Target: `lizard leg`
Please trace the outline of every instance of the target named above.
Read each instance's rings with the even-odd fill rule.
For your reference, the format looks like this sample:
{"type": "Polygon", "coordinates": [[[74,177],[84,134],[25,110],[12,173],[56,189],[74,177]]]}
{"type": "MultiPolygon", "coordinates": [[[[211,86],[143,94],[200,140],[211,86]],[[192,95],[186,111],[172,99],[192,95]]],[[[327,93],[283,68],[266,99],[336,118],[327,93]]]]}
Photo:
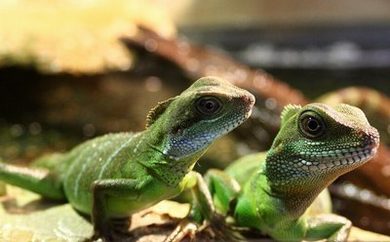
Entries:
{"type": "Polygon", "coordinates": [[[176,242],[181,241],[184,237],[188,236],[193,238],[199,230],[199,225],[203,222],[205,218],[209,218],[215,211],[215,209],[212,200],[211,195],[203,178],[199,173],[192,171],[186,177],[187,181],[187,185],[184,189],[191,192],[191,198],[187,198],[191,204],[191,209],[186,219],[180,222],[178,226],[174,230],[164,241],[167,242],[176,242]]]}
{"type": "Polygon", "coordinates": [[[0,180],[5,182],[39,194],[47,198],[57,200],[65,200],[65,195],[62,188],[61,183],[56,177],[52,175],[48,169],[37,169],[33,168],[21,167],[5,164],[0,162],[0,180]]]}
{"type": "Polygon", "coordinates": [[[230,208],[232,201],[234,201],[238,195],[239,191],[241,190],[240,186],[236,180],[228,175],[224,171],[215,169],[210,169],[205,175],[205,179],[208,185],[208,187],[212,195],[213,200],[213,204],[214,204],[218,213],[225,215],[227,214],[230,208]]]}
{"type": "Polygon", "coordinates": [[[306,234],[306,240],[316,240],[325,239],[328,241],[340,242],[341,241],[347,241],[348,236],[352,225],[351,221],[344,217],[334,214],[324,214],[308,218],[307,221],[308,226],[306,234]]]}
{"type": "Polygon", "coordinates": [[[213,199],[211,194],[209,188],[214,192],[216,187],[219,193],[220,191],[224,198],[228,197],[230,199],[221,199],[224,201],[229,201],[226,206],[228,207],[230,202],[239,189],[238,185],[231,181],[230,177],[221,171],[217,170],[210,170],[206,175],[207,183],[199,173],[193,172],[190,173],[192,179],[196,180],[196,184],[191,187],[192,196],[191,205],[191,210],[189,216],[179,224],[177,228],[167,237],[166,242],[179,241],[186,236],[194,237],[194,234],[201,229],[199,229],[199,224],[205,225],[205,222],[209,223],[212,227],[215,227],[215,231],[218,235],[219,238],[232,238],[230,231],[227,231],[225,227],[225,216],[220,213],[217,213],[216,207],[214,205],[213,199]],[[235,186],[225,188],[224,185],[229,186],[234,183],[235,186]],[[206,186],[208,182],[209,186],[206,186]]]}
{"type": "Polygon", "coordinates": [[[195,177],[196,181],[196,185],[191,188],[192,196],[191,216],[198,222],[201,223],[202,220],[206,218],[206,219],[210,219],[215,213],[215,208],[214,203],[213,203],[211,194],[205,181],[199,173],[195,172],[190,173],[195,177]]]}
{"type": "Polygon", "coordinates": [[[128,231],[130,223],[130,218],[126,217],[118,218],[112,218],[110,215],[110,208],[108,203],[108,199],[118,197],[133,200],[138,199],[139,191],[142,186],[137,180],[131,179],[107,179],[103,180],[98,180],[94,182],[92,186],[93,200],[92,215],[91,215],[94,228],[94,234],[93,239],[103,238],[106,241],[114,241],[118,235],[123,237],[128,231]]]}
{"type": "Polygon", "coordinates": [[[235,229],[227,219],[233,210],[232,207],[236,205],[234,204],[240,192],[241,188],[239,184],[235,179],[225,172],[221,170],[215,169],[210,169],[205,175],[205,179],[209,190],[212,195],[212,201],[215,207],[215,209],[212,216],[208,218],[209,225],[218,238],[222,238],[227,241],[242,241],[243,239],[238,229],[235,229]]]}

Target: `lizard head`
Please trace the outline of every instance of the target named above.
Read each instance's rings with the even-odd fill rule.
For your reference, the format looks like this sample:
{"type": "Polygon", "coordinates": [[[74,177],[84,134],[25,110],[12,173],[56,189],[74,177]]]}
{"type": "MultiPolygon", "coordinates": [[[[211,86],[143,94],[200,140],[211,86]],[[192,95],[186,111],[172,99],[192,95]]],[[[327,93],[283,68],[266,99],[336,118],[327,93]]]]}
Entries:
{"type": "Polygon", "coordinates": [[[358,167],[366,162],[373,157],[379,144],[379,135],[377,130],[371,126],[363,112],[358,108],[345,104],[340,104],[333,106],[329,106],[325,104],[313,103],[303,107],[291,105],[288,105],[283,111],[281,116],[282,120],[282,126],[277,136],[267,157],[266,168],[269,179],[277,186],[286,192],[296,192],[311,191],[317,193],[332,182],[339,176],[358,167]]]}
{"type": "Polygon", "coordinates": [[[176,159],[189,156],[193,154],[204,150],[217,138],[229,132],[244,122],[250,116],[255,100],[254,96],[247,91],[239,88],[224,80],[214,77],[205,77],[196,81],[187,89],[178,96],[161,103],[151,111],[148,117],[147,127],[154,128],[157,126],[159,130],[163,130],[167,134],[163,146],[162,152],[169,157],[176,159]]]}

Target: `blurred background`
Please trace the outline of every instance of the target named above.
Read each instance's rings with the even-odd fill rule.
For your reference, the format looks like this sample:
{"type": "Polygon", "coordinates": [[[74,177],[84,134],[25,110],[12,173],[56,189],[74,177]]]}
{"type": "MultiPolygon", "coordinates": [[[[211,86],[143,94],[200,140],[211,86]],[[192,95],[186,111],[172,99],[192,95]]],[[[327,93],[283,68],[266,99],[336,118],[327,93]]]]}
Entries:
{"type": "Polygon", "coordinates": [[[350,0],[336,1],[288,1],[252,0],[234,1],[212,0],[210,1],[195,1],[187,3],[186,7],[175,19],[180,32],[182,32],[192,40],[221,47],[242,62],[254,67],[260,67],[298,88],[311,91],[304,93],[311,97],[315,97],[324,92],[332,89],[336,86],[361,85],[368,85],[380,89],[389,94],[390,87],[388,83],[390,60],[390,3],[386,1],[356,1],[350,0]],[[316,88],[308,87],[308,83],[316,82],[316,88]]]}
{"type": "Polygon", "coordinates": [[[327,102],[348,102],[362,108],[381,132],[382,142],[379,158],[369,167],[365,167],[340,180],[331,190],[337,212],[350,217],[356,226],[390,235],[390,152],[388,148],[390,141],[390,25],[390,2],[383,0],[330,0],[326,1],[312,0],[245,0],[235,1],[213,0],[201,1],[187,0],[1,0],[0,5],[0,158],[10,163],[26,163],[45,153],[67,150],[83,140],[109,132],[143,130],[147,113],[157,102],[177,94],[198,77],[210,74],[221,76],[253,92],[257,98],[256,110],[251,120],[211,149],[197,169],[206,170],[210,164],[221,168],[242,154],[267,149],[279,126],[279,113],[286,103],[304,104],[320,97],[327,102]]]}

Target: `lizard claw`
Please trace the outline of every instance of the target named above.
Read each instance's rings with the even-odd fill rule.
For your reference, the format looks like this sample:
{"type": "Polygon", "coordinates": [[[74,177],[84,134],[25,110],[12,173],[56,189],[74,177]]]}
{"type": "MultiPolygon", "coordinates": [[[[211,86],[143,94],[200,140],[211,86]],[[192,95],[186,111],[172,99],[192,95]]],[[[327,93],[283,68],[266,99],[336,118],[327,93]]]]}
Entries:
{"type": "Polygon", "coordinates": [[[178,242],[185,238],[187,236],[189,236],[191,240],[192,241],[195,237],[196,232],[200,231],[199,230],[198,226],[196,223],[189,221],[191,220],[184,219],[186,220],[181,221],[171,234],[163,241],[166,242],[178,242]]]}
{"type": "Polygon", "coordinates": [[[240,231],[235,231],[232,227],[226,224],[225,218],[221,215],[215,214],[210,221],[206,220],[199,227],[199,224],[191,221],[192,220],[186,219],[181,221],[170,235],[168,235],[164,242],[179,242],[189,235],[191,241],[195,240],[195,235],[200,232],[204,230],[208,232],[211,237],[216,238],[220,240],[227,241],[243,241],[243,238],[239,232],[240,231]]]}
{"type": "Polygon", "coordinates": [[[235,227],[228,223],[225,217],[226,216],[220,215],[222,214],[215,213],[210,219],[209,226],[212,231],[213,231],[215,237],[224,241],[230,241],[234,242],[243,241],[245,240],[240,233],[240,231],[236,230],[235,227]]]}

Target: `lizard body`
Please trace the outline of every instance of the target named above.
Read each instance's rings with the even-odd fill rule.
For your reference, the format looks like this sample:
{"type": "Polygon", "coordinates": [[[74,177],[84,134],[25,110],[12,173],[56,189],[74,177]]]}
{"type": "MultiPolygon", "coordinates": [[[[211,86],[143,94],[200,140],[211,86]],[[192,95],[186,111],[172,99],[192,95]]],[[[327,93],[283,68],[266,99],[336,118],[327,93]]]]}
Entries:
{"type": "Polygon", "coordinates": [[[358,167],[370,159],[376,152],[379,142],[379,132],[369,124],[363,112],[358,108],[344,104],[339,104],[332,107],[324,104],[314,103],[303,107],[290,105],[285,108],[282,114],[282,124],[281,129],[276,137],[270,150],[266,153],[259,153],[246,156],[236,161],[224,171],[216,170],[210,170],[205,177],[211,194],[207,195],[208,191],[204,191],[206,198],[211,196],[212,202],[199,205],[207,208],[202,210],[210,213],[203,216],[212,221],[216,212],[225,216],[233,216],[235,226],[252,228],[262,231],[277,240],[288,241],[314,240],[325,239],[333,241],[346,241],[352,223],[345,218],[331,214],[322,214],[315,216],[305,214],[307,209],[321,192],[339,176],[358,167]]]}
{"type": "MultiPolygon", "coordinates": [[[[147,120],[147,129],[138,133],[121,133],[104,135],[82,143],[67,153],[50,155],[41,158],[34,162],[35,169],[17,167],[0,163],[0,179],[12,184],[38,193],[45,197],[60,200],[67,200],[76,210],[91,216],[95,232],[95,238],[102,237],[107,240],[113,239],[114,224],[120,221],[126,221],[128,216],[140,210],[148,207],[162,200],[177,196],[183,189],[193,187],[196,182],[197,175],[191,172],[195,163],[214,140],[232,130],[246,120],[250,115],[255,98],[248,92],[220,79],[213,77],[206,77],[200,79],[179,95],[160,103],[150,111],[147,120]]],[[[124,223],[123,229],[127,230],[128,224],[124,223]]]]}

